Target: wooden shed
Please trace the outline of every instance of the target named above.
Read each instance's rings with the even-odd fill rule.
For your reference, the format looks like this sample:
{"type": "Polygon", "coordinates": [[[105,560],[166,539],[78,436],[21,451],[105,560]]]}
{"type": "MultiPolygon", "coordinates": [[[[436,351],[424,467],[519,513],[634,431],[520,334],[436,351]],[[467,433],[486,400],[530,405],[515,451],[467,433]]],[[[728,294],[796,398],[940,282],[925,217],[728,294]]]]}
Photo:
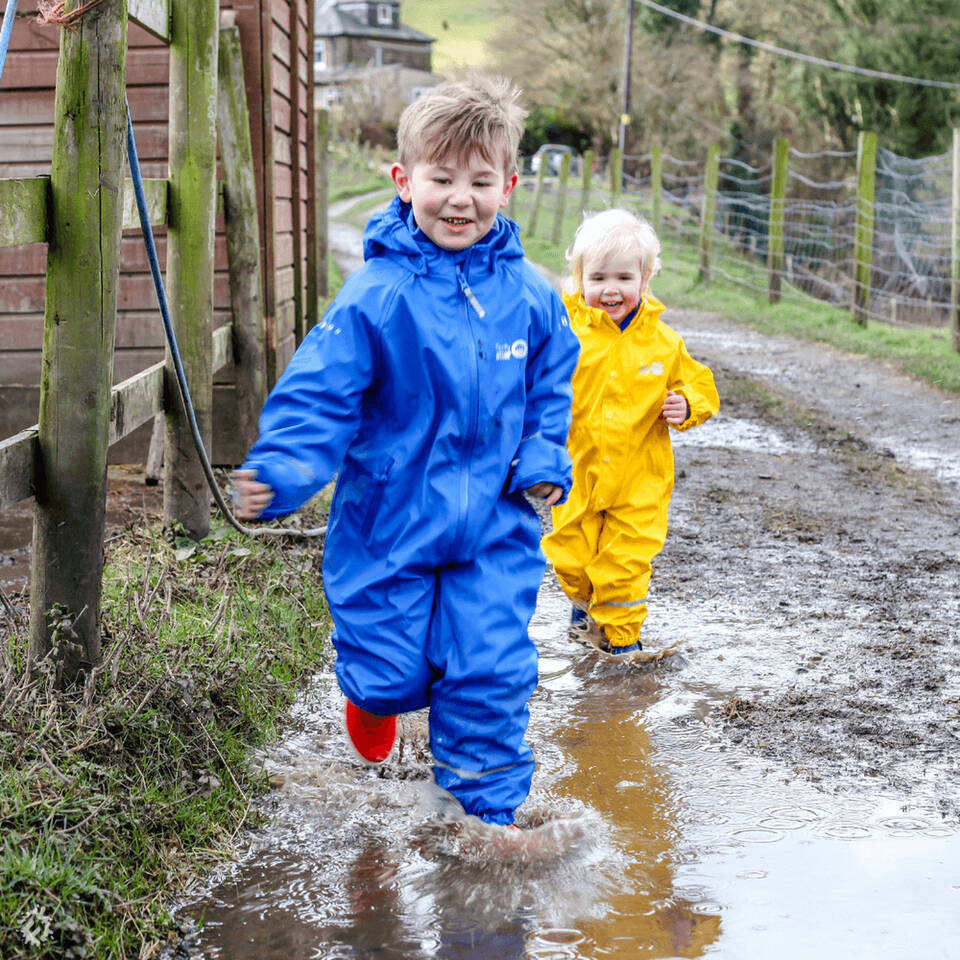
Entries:
{"type": "MultiPolygon", "coordinates": [[[[240,33],[258,198],[267,379],[271,384],[290,358],[300,337],[314,319],[306,293],[308,273],[316,264],[312,65],[314,0],[220,0],[221,13],[231,10],[240,33]]],[[[36,0],[22,0],[0,86],[0,178],[29,177],[50,173],[60,29],[38,23],[36,0]]],[[[37,421],[44,311],[46,243],[0,248],[0,438],[10,436],[37,421]]],[[[164,356],[164,337],[140,232],[126,231],[123,238],[113,376],[115,384],[164,356]]],[[[128,32],[127,92],[145,177],[167,177],[168,48],[132,21],[128,32]]],[[[233,442],[231,373],[226,367],[215,389],[214,461],[236,463],[244,452],[233,442]]],[[[218,217],[215,277],[215,327],[229,321],[231,308],[222,215],[218,217]]],[[[112,462],[143,460],[149,435],[149,424],[110,449],[112,462]]],[[[156,230],[161,266],[165,267],[165,240],[163,227],[156,230]]]]}

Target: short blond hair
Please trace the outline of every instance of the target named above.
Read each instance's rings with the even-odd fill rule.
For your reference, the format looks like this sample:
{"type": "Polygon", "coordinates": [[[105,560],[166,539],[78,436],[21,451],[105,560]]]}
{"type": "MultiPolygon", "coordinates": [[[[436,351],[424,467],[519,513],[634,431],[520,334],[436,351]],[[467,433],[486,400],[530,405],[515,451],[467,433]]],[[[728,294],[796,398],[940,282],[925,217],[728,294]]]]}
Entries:
{"type": "Polygon", "coordinates": [[[622,208],[614,208],[595,213],[586,213],[576,232],[573,243],[565,253],[570,270],[573,292],[582,292],[584,263],[588,259],[635,253],[642,273],[648,281],[660,270],[662,263],[660,258],[661,244],[653,228],[646,220],[622,208]]]}
{"type": "Polygon", "coordinates": [[[449,157],[462,164],[474,153],[479,153],[486,162],[494,165],[502,161],[505,176],[510,177],[517,169],[517,154],[527,112],[519,103],[520,89],[507,78],[473,73],[464,80],[440,84],[405,108],[400,118],[397,136],[399,163],[411,168],[416,162],[439,163],[449,157]]]}

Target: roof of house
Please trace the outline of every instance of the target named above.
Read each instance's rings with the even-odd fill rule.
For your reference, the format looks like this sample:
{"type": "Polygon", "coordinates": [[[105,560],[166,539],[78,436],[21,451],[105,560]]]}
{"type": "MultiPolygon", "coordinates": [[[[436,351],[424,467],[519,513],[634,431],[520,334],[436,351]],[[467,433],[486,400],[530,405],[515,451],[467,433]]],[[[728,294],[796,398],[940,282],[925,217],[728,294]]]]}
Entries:
{"type": "Polygon", "coordinates": [[[315,26],[315,35],[319,37],[352,36],[426,44],[434,42],[434,38],[403,24],[396,28],[372,25],[362,22],[350,14],[340,10],[335,0],[324,4],[317,10],[315,26]]]}

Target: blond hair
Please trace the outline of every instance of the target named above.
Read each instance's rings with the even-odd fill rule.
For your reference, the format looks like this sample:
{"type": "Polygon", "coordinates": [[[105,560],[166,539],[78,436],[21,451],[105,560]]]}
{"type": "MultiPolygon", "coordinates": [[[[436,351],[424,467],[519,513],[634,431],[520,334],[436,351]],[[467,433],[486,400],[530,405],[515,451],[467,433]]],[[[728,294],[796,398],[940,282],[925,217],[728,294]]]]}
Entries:
{"type": "Polygon", "coordinates": [[[642,273],[648,283],[663,265],[660,258],[661,244],[651,225],[642,218],[622,208],[613,208],[593,214],[587,213],[576,231],[572,245],[565,253],[570,270],[571,292],[582,292],[584,264],[587,259],[604,258],[635,253],[642,273]]]}
{"type": "Polygon", "coordinates": [[[520,90],[507,78],[471,73],[466,80],[447,82],[437,86],[405,108],[400,118],[397,136],[399,163],[411,168],[417,161],[437,164],[448,158],[464,164],[472,154],[479,153],[487,163],[494,165],[502,161],[505,176],[510,177],[516,171],[518,147],[527,113],[519,104],[520,90]]]}

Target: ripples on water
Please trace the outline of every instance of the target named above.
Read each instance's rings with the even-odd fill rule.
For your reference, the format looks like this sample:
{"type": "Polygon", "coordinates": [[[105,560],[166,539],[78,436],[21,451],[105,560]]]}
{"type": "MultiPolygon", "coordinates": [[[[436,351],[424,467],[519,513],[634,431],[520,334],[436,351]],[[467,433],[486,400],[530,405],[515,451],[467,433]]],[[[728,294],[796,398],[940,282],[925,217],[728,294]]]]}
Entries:
{"type": "MultiPolygon", "coordinates": [[[[346,745],[334,679],[323,675],[296,708],[293,734],[258,758],[279,786],[261,805],[269,826],[251,835],[249,846],[227,878],[180,912],[203,923],[189,941],[192,956],[252,960],[359,958],[475,960],[719,957],[728,960],[796,960],[868,956],[894,960],[947,958],[960,933],[960,833],[927,803],[879,795],[860,782],[848,793],[824,794],[779,762],[741,752],[704,720],[733,691],[775,687],[792,673],[798,634],[789,610],[771,614],[761,599],[652,594],[651,643],[678,643],[681,654],[663,663],[633,669],[601,657],[567,636],[568,603],[548,576],[531,630],[542,654],[529,734],[538,762],[531,796],[517,814],[528,830],[518,837],[468,818],[431,782],[424,715],[402,718],[402,749],[380,770],[358,765],[346,745]]],[[[833,630],[857,629],[847,620],[833,630]]]]}

